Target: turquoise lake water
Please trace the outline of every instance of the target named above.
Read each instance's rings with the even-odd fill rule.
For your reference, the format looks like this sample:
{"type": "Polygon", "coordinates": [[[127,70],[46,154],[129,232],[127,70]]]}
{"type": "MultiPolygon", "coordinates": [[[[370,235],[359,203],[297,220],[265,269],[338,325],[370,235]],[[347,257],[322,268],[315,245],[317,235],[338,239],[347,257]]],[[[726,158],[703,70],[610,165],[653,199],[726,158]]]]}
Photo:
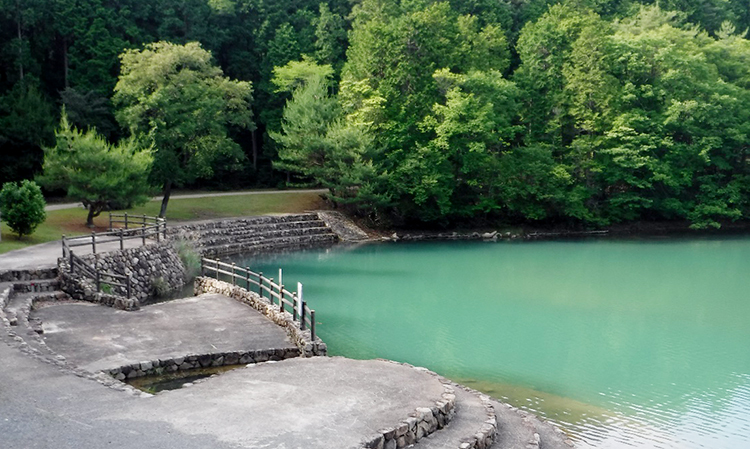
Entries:
{"type": "Polygon", "coordinates": [[[750,448],[750,238],[687,239],[601,240],[503,243],[463,242],[374,244],[251,259],[240,263],[270,275],[283,266],[285,285],[304,284],[304,297],[316,312],[319,336],[328,344],[330,354],[358,358],[385,358],[423,366],[556,422],[583,448],[750,448]]]}

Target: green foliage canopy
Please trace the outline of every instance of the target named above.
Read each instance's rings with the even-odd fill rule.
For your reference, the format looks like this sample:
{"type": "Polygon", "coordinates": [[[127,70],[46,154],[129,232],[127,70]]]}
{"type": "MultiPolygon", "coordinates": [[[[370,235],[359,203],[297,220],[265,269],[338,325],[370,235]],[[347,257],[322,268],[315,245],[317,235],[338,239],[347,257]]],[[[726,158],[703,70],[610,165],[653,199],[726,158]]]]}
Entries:
{"type": "Polygon", "coordinates": [[[162,42],[147,45],[143,50],[128,50],[121,55],[122,73],[116,86],[113,100],[117,108],[116,119],[135,136],[147,136],[153,141],[155,150],[152,180],[164,187],[164,199],[161,216],[164,216],[172,185],[180,185],[212,174],[215,161],[219,158],[236,162],[245,157],[240,148],[229,136],[229,128],[253,129],[252,112],[250,108],[252,89],[249,82],[231,80],[223,76],[221,69],[213,64],[211,54],[195,42],[181,45],[162,42]]]}
{"type": "Polygon", "coordinates": [[[150,198],[151,186],[148,179],[153,159],[151,148],[143,148],[135,138],[123,139],[118,145],[112,145],[94,130],[81,131],[70,125],[64,110],[59,127],[56,133],[57,144],[53,147],[45,148],[44,173],[38,178],[40,183],[49,189],[66,189],[69,198],[83,203],[88,209],[86,225],[93,227],[93,219],[109,207],[128,207],[145,203],[150,198]]]}

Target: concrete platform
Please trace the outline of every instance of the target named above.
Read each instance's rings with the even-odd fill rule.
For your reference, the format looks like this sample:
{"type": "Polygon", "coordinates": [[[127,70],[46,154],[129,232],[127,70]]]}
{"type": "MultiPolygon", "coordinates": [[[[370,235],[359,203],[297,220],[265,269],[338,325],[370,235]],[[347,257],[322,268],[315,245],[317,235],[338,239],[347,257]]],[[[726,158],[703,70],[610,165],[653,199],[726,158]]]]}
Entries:
{"type": "Polygon", "coordinates": [[[149,360],[173,358],[193,354],[287,348],[295,347],[284,330],[255,310],[232,299],[219,295],[206,294],[143,307],[133,313],[93,304],[81,303],[54,305],[32,312],[31,316],[42,319],[45,340],[50,349],[63,356],[75,366],[93,372],[149,360]]]}
{"type": "Polygon", "coordinates": [[[280,362],[264,363],[232,371],[186,388],[164,392],[136,403],[130,403],[112,415],[117,419],[143,420],[156,424],[168,424],[181,433],[214,438],[223,443],[252,448],[302,448],[307,449],[354,448],[365,438],[386,427],[393,427],[419,407],[431,407],[441,398],[444,388],[434,375],[409,367],[379,360],[355,360],[338,357],[291,358],[280,362]]]}

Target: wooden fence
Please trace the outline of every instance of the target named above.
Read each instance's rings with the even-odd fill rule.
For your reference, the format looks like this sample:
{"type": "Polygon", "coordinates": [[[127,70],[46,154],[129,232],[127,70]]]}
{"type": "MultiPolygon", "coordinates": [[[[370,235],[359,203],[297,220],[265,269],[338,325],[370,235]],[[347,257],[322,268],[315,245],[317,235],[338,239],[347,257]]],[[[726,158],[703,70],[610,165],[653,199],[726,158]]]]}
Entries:
{"type": "MultiPolygon", "coordinates": [[[[297,292],[289,292],[281,282],[280,278],[278,283],[272,278],[264,276],[262,272],[256,273],[247,268],[240,267],[233,263],[228,263],[206,258],[201,258],[201,272],[204,277],[213,274],[216,279],[222,280],[247,289],[249,291],[256,291],[263,298],[267,298],[272,305],[278,305],[280,311],[291,313],[294,321],[298,322],[301,330],[311,329],[311,342],[316,340],[315,311],[309,308],[302,295],[302,283],[297,283],[297,292]]],[[[279,269],[279,277],[281,278],[283,272],[279,269]]]]}
{"type": "Polygon", "coordinates": [[[144,246],[146,245],[146,240],[152,238],[159,242],[162,238],[166,239],[166,235],[167,225],[166,220],[156,217],[137,216],[138,220],[134,221],[129,219],[128,214],[110,214],[110,231],[101,233],[92,232],[91,235],[76,237],[70,237],[62,236],[62,245],[63,257],[67,257],[67,251],[74,247],[91,246],[93,254],[97,254],[97,245],[115,242],[119,242],[119,249],[124,250],[124,240],[141,239],[144,246]],[[122,223],[126,227],[111,228],[114,223],[122,223]],[[124,220],[116,220],[119,216],[124,216],[124,220]],[[141,227],[135,227],[137,223],[141,227]]]}
{"type": "Polygon", "coordinates": [[[115,273],[107,272],[100,270],[96,266],[89,265],[86,261],[75,255],[72,251],[68,251],[70,271],[71,275],[77,272],[95,282],[97,292],[102,291],[102,286],[107,285],[114,287],[120,287],[124,289],[127,298],[131,298],[131,277],[126,275],[120,275],[115,273]]]}
{"type": "Polygon", "coordinates": [[[71,248],[86,246],[90,246],[93,253],[97,255],[97,245],[115,242],[119,242],[119,249],[124,250],[124,240],[141,239],[142,245],[146,246],[146,239],[154,238],[159,243],[162,238],[166,239],[166,231],[167,225],[166,220],[158,217],[136,216],[125,214],[110,214],[109,218],[110,226],[110,231],[102,233],[92,232],[90,236],[70,237],[62,236],[62,252],[63,258],[68,258],[71,274],[79,273],[95,282],[97,292],[102,292],[102,285],[109,285],[113,287],[122,287],[130,299],[132,282],[131,277],[101,270],[95,265],[90,265],[84,260],[74,254],[71,248]],[[113,227],[114,224],[124,224],[124,227],[113,227]]]}

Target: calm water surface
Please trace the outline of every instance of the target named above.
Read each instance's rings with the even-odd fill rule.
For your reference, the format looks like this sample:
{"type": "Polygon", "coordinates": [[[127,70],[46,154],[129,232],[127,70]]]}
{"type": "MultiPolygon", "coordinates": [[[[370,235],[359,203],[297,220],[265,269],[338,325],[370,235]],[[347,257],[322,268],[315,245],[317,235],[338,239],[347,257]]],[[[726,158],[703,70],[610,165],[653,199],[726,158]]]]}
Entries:
{"type": "Polygon", "coordinates": [[[573,242],[376,244],[250,260],[241,263],[271,274],[284,267],[284,283],[304,282],[306,299],[316,310],[319,334],[328,344],[330,353],[355,358],[382,357],[424,366],[559,423],[581,447],[616,448],[750,448],[750,238],[729,238],[700,240],[582,241],[573,242]]]}

